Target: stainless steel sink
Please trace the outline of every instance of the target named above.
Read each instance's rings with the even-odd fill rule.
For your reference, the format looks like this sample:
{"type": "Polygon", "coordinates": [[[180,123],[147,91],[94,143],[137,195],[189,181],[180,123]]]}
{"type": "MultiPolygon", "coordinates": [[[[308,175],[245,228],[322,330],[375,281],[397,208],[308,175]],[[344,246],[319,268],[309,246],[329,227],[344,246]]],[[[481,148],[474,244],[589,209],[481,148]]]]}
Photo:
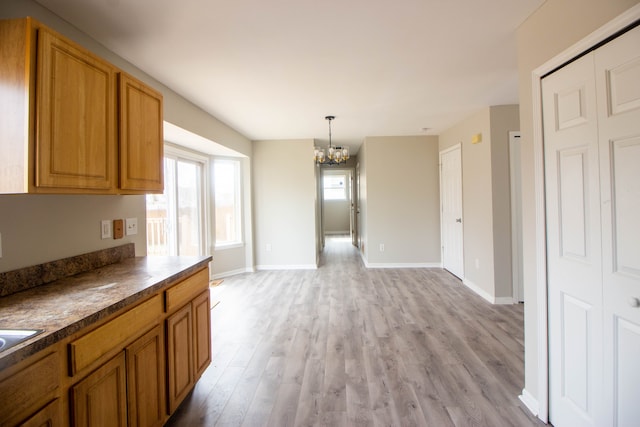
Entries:
{"type": "Polygon", "coordinates": [[[43,330],[39,329],[0,329],[0,352],[4,351],[18,344],[43,332],[43,330]]]}

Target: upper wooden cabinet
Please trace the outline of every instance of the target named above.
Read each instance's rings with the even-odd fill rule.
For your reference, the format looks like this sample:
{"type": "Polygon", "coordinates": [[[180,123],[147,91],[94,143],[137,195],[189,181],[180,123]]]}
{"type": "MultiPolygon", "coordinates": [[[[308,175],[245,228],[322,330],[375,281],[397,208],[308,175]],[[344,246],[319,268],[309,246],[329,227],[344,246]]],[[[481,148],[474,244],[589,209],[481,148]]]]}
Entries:
{"type": "Polygon", "coordinates": [[[158,192],[163,192],[163,168],[157,166],[163,164],[163,144],[157,141],[163,141],[163,129],[162,114],[163,110],[162,95],[134,78],[124,73],[120,73],[119,78],[120,110],[120,188],[125,190],[147,192],[151,190],[158,192]]]}
{"type": "Polygon", "coordinates": [[[38,31],[37,39],[36,124],[35,146],[37,167],[34,185],[39,188],[65,188],[77,190],[88,190],[109,191],[115,188],[117,181],[116,150],[117,146],[116,99],[116,68],[85,50],[47,29],[41,27],[38,31]]]}
{"type": "Polygon", "coordinates": [[[162,95],[80,46],[30,18],[0,21],[0,114],[3,118],[0,122],[0,193],[27,193],[139,194],[163,192],[163,178],[162,95]]]}

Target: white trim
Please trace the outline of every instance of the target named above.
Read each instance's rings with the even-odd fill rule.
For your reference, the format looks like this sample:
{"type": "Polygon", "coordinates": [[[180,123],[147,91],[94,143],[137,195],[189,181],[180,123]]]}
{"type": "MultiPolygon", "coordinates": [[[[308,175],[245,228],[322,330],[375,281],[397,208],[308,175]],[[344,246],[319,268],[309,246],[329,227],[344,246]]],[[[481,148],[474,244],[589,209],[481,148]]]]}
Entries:
{"type": "Polygon", "coordinates": [[[539,404],[532,394],[530,394],[526,389],[522,389],[522,395],[518,396],[521,401],[529,410],[534,416],[538,416],[539,412],[539,404]]]}
{"type": "Polygon", "coordinates": [[[211,280],[219,279],[237,275],[247,273],[253,273],[255,269],[251,268],[240,268],[242,269],[231,270],[233,271],[228,271],[212,275],[210,277],[211,280]]]}
{"type": "Polygon", "coordinates": [[[365,261],[366,268],[375,269],[396,269],[419,268],[442,268],[442,263],[369,263],[365,261]]]}
{"type": "Polygon", "coordinates": [[[637,4],[570,47],[532,71],[533,142],[534,150],[535,219],[536,255],[537,323],[537,338],[538,352],[537,356],[538,374],[538,418],[544,422],[548,422],[549,410],[549,384],[548,377],[549,373],[548,358],[549,353],[548,342],[548,306],[546,264],[546,234],[545,211],[544,170],[544,157],[543,134],[541,82],[542,77],[616,33],[640,19],[640,4],[637,4]]]}
{"type": "Polygon", "coordinates": [[[318,267],[314,264],[302,264],[300,265],[258,265],[254,268],[257,270],[316,270],[318,267]]]}
{"type": "Polygon", "coordinates": [[[509,158],[510,190],[510,199],[512,258],[512,290],[513,302],[517,303],[524,300],[524,293],[520,290],[523,288],[522,259],[522,214],[521,179],[522,171],[520,158],[514,157],[514,151],[515,147],[519,148],[518,153],[520,153],[522,140],[520,131],[509,131],[509,158]]]}
{"type": "Polygon", "coordinates": [[[337,236],[341,235],[345,237],[350,238],[350,232],[349,230],[345,230],[343,231],[325,231],[325,233],[324,234],[328,236],[337,236]]]}
{"type": "Polygon", "coordinates": [[[476,284],[465,278],[461,280],[463,284],[477,294],[490,303],[496,305],[510,305],[514,303],[513,297],[495,297],[490,294],[476,284]]]}
{"type": "Polygon", "coordinates": [[[234,242],[230,243],[226,243],[216,244],[214,246],[214,251],[218,251],[232,249],[241,248],[245,246],[245,242],[234,242]]]}

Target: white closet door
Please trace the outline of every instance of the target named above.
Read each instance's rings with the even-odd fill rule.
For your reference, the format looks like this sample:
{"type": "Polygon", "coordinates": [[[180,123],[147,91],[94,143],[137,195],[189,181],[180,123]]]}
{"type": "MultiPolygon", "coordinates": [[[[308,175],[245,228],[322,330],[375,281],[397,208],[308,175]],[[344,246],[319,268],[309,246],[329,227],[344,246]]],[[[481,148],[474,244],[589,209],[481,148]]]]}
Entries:
{"type": "Polygon", "coordinates": [[[632,30],[543,79],[543,93],[547,218],[549,310],[550,420],[555,427],[588,425],[607,426],[638,426],[640,416],[640,26],[632,30]]]}
{"type": "Polygon", "coordinates": [[[462,205],[462,182],[461,147],[456,148],[440,153],[441,173],[441,202],[442,258],[443,268],[460,278],[464,279],[463,242],[462,205]]]}
{"type": "Polygon", "coordinates": [[[587,55],[545,78],[542,83],[546,181],[549,320],[550,420],[554,426],[602,426],[602,344],[601,228],[596,93],[592,55],[587,55]]]}
{"type": "Polygon", "coordinates": [[[604,339],[605,376],[604,395],[607,411],[606,424],[614,426],[640,426],[640,219],[640,26],[595,51],[596,80],[598,93],[601,192],[602,204],[604,339]]]}

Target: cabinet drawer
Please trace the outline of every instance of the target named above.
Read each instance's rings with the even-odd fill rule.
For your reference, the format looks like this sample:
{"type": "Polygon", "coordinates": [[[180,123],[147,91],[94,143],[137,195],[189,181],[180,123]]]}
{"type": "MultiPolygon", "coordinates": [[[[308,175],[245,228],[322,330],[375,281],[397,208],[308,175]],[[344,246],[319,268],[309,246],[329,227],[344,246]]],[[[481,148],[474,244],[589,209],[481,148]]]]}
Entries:
{"type": "Polygon", "coordinates": [[[162,295],[156,295],[150,299],[76,340],[70,344],[70,367],[72,376],[84,369],[111,351],[132,338],[147,326],[158,320],[162,313],[162,295]]]}
{"type": "Polygon", "coordinates": [[[8,420],[21,414],[23,416],[32,408],[36,408],[42,405],[51,399],[51,395],[59,386],[59,376],[60,366],[58,353],[51,353],[43,358],[4,380],[0,384],[0,401],[3,408],[0,412],[0,425],[4,425],[8,420]]]}
{"type": "Polygon", "coordinates": [[[166,291],[166,312],[171,312],[181,307],[190,301],[204,290],[208,288],[208,283],[209,279],[208,274],[208,269],[206,268],[188,278],[172,287],[166,291]]]}

